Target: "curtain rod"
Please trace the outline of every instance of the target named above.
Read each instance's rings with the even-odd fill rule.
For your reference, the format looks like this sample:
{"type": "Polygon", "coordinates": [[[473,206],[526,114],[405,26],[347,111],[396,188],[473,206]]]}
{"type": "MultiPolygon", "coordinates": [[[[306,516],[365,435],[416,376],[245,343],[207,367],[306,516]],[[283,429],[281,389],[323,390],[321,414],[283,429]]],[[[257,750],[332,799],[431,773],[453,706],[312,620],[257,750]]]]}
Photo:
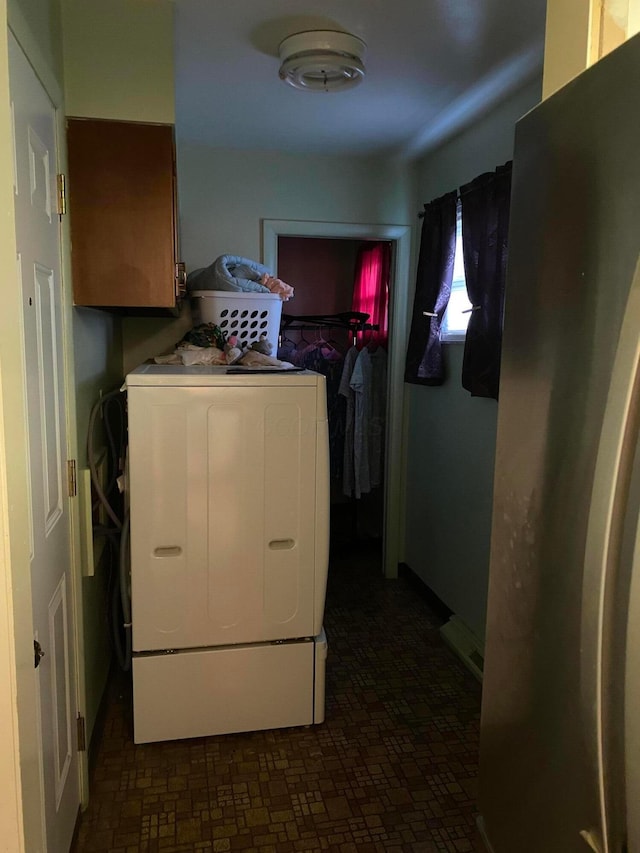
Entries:
{"type": "MultiPolygon", "coordinates": [[[[483,185],[484,184],[475,184],[480,178],[485,178],[485,183],[486,183],[495,178],[498,173],[503,170],[512,165],[512,161],[508,161],[501,166],[496,167],[495,171],[482,173],[466,185],[465,186],[469,186],[469,189],[458,188],[456,196],[456,202],[460,202],[463,196],[483,185]],[[474,184],[474,185],[471,189],[470,184],[474,184]]],[[[419,218],[424,218],[425,211],[417,213],[419,218]]],[[[445,196],[441,196],[433,200],[429,204],[439,199],[445,196]]]]}
{"type": "MultiPolygon", "coordinates": [[[[423,219],[427,211],[422,211],[418,213],[418,218],[423,219]]],[[[456,202],[460,202],[461,200],[461,195],[457,193],[456,198],[456,202]]],[[[432,203],[438,199],[434,199],[433,201],[428,204],[432,203]]]]}

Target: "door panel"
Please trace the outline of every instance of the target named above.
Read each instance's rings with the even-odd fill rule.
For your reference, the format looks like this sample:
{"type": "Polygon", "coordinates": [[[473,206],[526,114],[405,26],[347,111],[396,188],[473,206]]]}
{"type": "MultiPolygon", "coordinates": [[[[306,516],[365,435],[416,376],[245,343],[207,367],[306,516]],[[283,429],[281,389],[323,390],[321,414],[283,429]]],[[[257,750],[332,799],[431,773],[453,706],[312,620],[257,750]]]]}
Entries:
{"type": "Polygon", "coordinates": [[[55,208],[57,163],[54,108],[17,43],[9,37],[10,76],[14,137],[16,235],[22,286],[24,337],[24,380],[27,393],[32,554],[31,583],[35,634],[45,653],[36,671],[42,756],[41,777],[45,809],[45,820],[48,853],[63,853],[69,849],[79,805],[79,769],[72,734],[76,706],[74,674],[73,615],[70,599],[71,579],[70,521],[66,482],[66,439],[61,309],[62,303],[59,225],[55,208]]]}
{"type": "Polygon", "coordinates": [[[70,656],[67,605],[66,579],[63,574],[49,606],[49,647],[51,651],[51,693],[54,700],[52,726],[54,737],[53,751],[54,759],[54,779],[56,806],[58,810],[63,796],[67,779],[73,758],[72,725],[69,661],[70,656]]]}
{"type": "Polygon", "coordinates": [[[38,385],[39,397],[37,403],[41,415],[42,469],[42,479],[45,504],[44,508],[45,530],[47,537],[63,512],[62,480],[63,460],[61,456],[60,433],[62,426],[62,413],[60,409],[60,391],[57,372],[57,365],[59,358],[57,343],[61,336],[56,313],[55,292],[56,282],[53,270],[35,262],[34,267],[35,299],[35,316],[37,351],[38,385]]]}

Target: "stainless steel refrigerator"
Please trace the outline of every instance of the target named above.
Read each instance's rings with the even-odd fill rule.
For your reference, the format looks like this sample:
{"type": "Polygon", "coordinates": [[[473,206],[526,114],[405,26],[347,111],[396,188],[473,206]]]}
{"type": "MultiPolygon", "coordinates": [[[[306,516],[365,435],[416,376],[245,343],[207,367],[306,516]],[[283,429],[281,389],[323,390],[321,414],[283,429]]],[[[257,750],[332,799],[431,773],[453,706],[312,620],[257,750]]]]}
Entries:
{"type": "Polygon", "coordinates": [[[635,37],[521,119],[516,130],[495,479],[487,634],[482,714],[479,795],[481,829],[494,853],[640,853],[640,271],[640,37],[635,37]]]}

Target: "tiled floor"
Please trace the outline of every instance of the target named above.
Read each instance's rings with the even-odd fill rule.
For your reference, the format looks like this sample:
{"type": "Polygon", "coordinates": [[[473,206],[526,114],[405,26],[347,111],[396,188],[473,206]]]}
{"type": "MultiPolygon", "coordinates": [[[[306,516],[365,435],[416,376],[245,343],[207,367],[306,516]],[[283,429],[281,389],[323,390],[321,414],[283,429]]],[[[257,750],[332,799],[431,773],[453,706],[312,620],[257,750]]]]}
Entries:
{"type": "Polygon", "coordinates": [[[136,746],[131,739],[130,693],[126,683],[114,691],[92,780],[90,806],[82,818],[75,851],[123,853],[190,851],[243,851],[247,853],[287,853],[291,851],[351,853],[374,851],[429,853],[480,850],[474,827],[480,689],[476,681],[443,645],[437,630],[439,620],[406,580],[384,581],[375,558],[364,559],[353,550],[332,561],[325,624],[328,641],[326,723],[309,728],[278,730],[136,746]]]}

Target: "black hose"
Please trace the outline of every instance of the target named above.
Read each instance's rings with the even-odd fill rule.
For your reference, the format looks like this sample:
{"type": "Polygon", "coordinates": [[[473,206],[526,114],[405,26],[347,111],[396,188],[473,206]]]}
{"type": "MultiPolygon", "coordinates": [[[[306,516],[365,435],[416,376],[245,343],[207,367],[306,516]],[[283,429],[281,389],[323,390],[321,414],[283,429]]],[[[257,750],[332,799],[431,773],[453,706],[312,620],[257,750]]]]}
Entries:
{"type": "Polygon", "coordinates": [[[111,469],[109,481],[104,491],[108,498],[117,483],[119,473],[118,468],[123,459],[126,445],[126,432],[124,407],[121,400],[116,397],[107,397],[104,406],[104,425],[113,463],[111,469]],[[110,412],[114,404],[117,406],[118,422],[118,433],[119,443],[116,447],[116,440],[112,426],[110,412]]]}
{"type": "Polygon", "coordinates": [[[120,395],[124,392],[118,389],[103,396],[92,408],[89,420],[87,440],[87,449],[88,463],[91,475],[91,480],[97,495],[104,508],[118,530],[122,528],[122,523],[103,490],[100,483],[96,466],[93,440],[95,422],[99,412],[107,400],[120,395]]]}
{"type": "Polygon", "coordinates": [[[93,534],[106,536],[112,550],[113,561],[107,586],[107,598],[110,615],[109,621],[114,651],[120,668],[124,671],[131,669],[132,650],[131,611],[129,596],[129,518],[127,513],[123,523],[109,500],[109,496],[117,482],[119,464],[122,460],[126,443],[123,390],[118,389],[103,396],[92,408],[89,419],[87,441],[87,452],[92,484],[98,497],[98,502],[103,505],[115,527],[93,526],[93,534]],[[98,476],[94,450],[94,437],[95,423],[99,412],[104,409],[105,416],[105,430],[111,461],[109,481],[103,489],[98,476]],[[108,409],[119,398],[119,447],[116,442],[108,415],[108,409]]]}
{"type": "Polygon", "coordinates": [[[124,671],[129,671],[131,664],[131,658],[129,647],[130,630],[124,629],[124,641],[121,634],[123,628],[121,607],[120,586],[116,574],[116,579],[112,586],[111,593],[111,632],[113,636],[114,647],[119,666],[124,671]]]}

